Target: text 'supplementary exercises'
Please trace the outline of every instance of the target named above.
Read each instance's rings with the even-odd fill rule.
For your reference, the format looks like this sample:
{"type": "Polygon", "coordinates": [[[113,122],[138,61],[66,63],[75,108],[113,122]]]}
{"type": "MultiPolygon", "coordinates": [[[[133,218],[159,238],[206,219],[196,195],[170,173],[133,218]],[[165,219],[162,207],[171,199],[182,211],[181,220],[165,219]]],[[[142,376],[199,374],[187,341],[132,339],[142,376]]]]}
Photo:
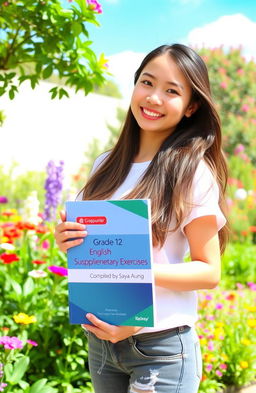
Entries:
{"type": "Polygon", "coordinates": [[[81,245],[68,249],[68,280],[70,324],[91,323],[85,318],[88,312],[94,314],[100,319],[114,325],[141,326],[154,327],[154,291],[152,265],[152,252],[150,204],[150,200],[110,200],[106,201],[78,201],[66,203],[67,220],[81,223],[86,225],[88,234],[81,245]]]}

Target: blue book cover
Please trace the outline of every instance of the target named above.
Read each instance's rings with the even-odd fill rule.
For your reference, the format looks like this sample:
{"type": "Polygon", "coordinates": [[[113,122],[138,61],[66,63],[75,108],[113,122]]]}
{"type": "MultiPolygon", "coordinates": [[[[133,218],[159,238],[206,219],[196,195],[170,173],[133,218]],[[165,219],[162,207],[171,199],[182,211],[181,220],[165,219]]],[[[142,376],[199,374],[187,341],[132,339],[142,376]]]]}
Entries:
{"type": "Polygon", "coordinates": [[[152,246],[150,200],[134,200],[114,200],[82,201],[66,202],[67,221],[79,222],[86,225],[88,234],[82,244],[71,248],[67,251],[68,263],[68,283],[70,324],[90,323],[84,315],[89,312],[106,322],[114,325],[154,327],[154,282],[152,268],[152,246]]]}

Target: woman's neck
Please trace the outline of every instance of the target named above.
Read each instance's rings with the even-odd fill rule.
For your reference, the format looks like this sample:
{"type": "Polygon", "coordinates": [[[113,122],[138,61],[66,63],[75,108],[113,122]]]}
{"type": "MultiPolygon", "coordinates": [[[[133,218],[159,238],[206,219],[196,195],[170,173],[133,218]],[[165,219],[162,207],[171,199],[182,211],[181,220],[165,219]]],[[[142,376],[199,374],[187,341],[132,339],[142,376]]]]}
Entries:
{"type": "Polygon", "coordinates": [[[140,143],[139,150],[134,160],[135,163],[143,162],[147,161],[151,161],[157,152],[158,152],[161,145],[165,139],[166,139],[167,135],[160,135],[156,133],[152,132],[146,132],[142,130],[140,130],[140,143]]]}

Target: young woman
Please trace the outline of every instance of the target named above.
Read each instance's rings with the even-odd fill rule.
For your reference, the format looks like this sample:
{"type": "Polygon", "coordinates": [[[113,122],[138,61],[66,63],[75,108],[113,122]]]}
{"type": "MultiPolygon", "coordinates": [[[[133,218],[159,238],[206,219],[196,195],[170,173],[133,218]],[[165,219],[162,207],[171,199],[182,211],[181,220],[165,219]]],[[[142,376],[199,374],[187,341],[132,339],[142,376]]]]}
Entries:
{"type": "MultiPolygon", "coordinates": [[[[221,148],[221,130],[219,117],[212,101],[207,69],[201,57],[188,47],[178,44],[161,46],[148,54],[135,74],[135,85],[123,130],[115,147],[109,152],[103,154],[96,160],[89,180],[79,195],[79,200],[150,198],[152,206],[152,224],[154,251],[153,264],[156,288],[157,322],[155,328],[147,328],[109,325],[90,314],[86,315],[93,325],[84,325],[89,340],[89,366],[95,393],[197,393],[201,375],[201,359],[199,342],[194,327],[197,317],[197,305],[196,290],[214,288],[220,280],[220,255],[224,249],[227,237],[226,222],[223,211],[227,172],[225,161],[221,148]],[[184,262],[183,257],[189,249],[192,262],[184,262]]],[[[62,223],[56,227],[56,240],[61,250],[65,251],[83,242],[87,234],[85,227],[77,223],[65,222],[65,213],[61,212],[62,223]],[[73,241],[75,231],[78,239],[73,241]]]]}

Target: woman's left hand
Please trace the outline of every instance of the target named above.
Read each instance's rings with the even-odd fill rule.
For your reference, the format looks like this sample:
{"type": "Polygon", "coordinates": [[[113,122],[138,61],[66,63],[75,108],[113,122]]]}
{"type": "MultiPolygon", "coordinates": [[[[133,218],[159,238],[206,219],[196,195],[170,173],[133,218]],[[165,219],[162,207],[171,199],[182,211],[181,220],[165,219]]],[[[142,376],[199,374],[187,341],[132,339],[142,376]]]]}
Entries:
{"type": "Polygon", "coordinates": [[[100,339],[109,341],[113,343],[116,343],[129,337],[138,332],[143,327],[125,326],[118,326],[112,325],[102,321],[92,314],[86,314],[86,318],[94,325],[82,324],[83,327],[94,334],[100,339]]]}

